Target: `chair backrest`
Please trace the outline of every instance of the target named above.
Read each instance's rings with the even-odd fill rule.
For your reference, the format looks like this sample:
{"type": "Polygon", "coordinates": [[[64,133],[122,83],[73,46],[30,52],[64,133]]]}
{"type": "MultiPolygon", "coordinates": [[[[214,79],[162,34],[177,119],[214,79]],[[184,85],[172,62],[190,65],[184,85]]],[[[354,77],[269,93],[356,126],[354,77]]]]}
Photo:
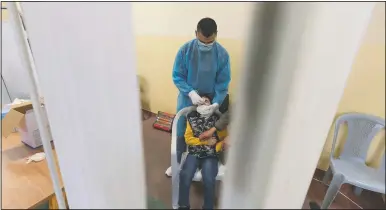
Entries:
{"type": "Polygon", "coordinates": [[[172,133],[171,150],[172,154],[175,153],[176,153],[176,148],[177,142],[176,144],[177,134],[177,129],[178,121],[180,120],[181,116],[185,116],[192,111],[195,111],[197,107],[195,106],[192,106],[181,109],[178,113],[177,113],[173,120],[172,129],[172,133]]]}
{"type": "Polygon", "coordinates": [[[339,157],[342,158],[356,158],[365,162],[367,156],[367,152],[369,148],[371,142],[379,131],[385,127],[385,120],[381,118],[374,116],[365,114],[357,113],[347,113],[349,114],[344,114],[337,118],[335,125],[334,139],[333,141],[332,154],[334,151],[335,145],[338,132],[341,124],[346,123],[348,127],[348,132],[346,141],[342,152],[339,157]]]}

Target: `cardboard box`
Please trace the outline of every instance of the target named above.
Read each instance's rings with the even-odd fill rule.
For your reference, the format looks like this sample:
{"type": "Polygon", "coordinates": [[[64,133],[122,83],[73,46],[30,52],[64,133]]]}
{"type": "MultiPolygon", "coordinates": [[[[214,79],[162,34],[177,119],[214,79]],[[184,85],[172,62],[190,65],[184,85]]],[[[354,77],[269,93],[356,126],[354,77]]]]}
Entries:
{"type": "MultiPolygon", "coordinates": [[[[33,148],[36,148],[42,145],[42,142],[35,115],[32,104],[31,102],[24,102],[26,103],[17,104],[12,106],[11,109],[5,116],[2,120],[2,134],[5,138],[9,136],[16,127],[19,133],[20,133],[22,142],[33,148]]],[[[44,107],[43,110],[43,117],[44,123],[49,130],[49,127],[48,121],[44,107]]]]}

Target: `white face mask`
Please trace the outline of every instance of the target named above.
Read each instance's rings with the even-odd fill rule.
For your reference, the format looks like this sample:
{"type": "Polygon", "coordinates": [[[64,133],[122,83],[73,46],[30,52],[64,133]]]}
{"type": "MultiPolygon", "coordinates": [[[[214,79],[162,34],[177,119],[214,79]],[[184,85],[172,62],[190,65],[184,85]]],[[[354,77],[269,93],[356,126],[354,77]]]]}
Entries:
{"type": "Polygon", "coordinates": [[[205,44],[201,42],[201,41],[197,39],[198,43],[198,46],[199,50],[206,52],[211,50],[213,46],[214,42],[213,42],[209,44],[205,44]]]}
{"type": "Polygon", "coordinates": [[[200,105],[197,107],[197,111],[202,117],[206,118],[210,117],[211,114],[210,105],[200,105]]]}

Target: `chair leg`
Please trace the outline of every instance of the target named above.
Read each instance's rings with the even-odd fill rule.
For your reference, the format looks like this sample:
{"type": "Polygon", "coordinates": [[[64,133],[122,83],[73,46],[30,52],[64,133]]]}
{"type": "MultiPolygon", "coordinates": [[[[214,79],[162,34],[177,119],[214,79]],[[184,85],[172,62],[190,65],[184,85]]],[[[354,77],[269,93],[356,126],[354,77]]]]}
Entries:
{"type": "Polygon", "coordinates": [[[328,209],[329,207],[332,203],[338,193],[341,186],[344,182],[344,176],[340,174],[335,174],[330,184],[326,194],[323,200],[321,207],[321,209],[328,209]]]}
{"type": "Polygon", "coordinates": [[[329,167],[327,171],[325,172],[322,182],[327,185],[328,185],[329,180],[331,180],[332,172],[331,168],[329,167]]]}
{"type": "Polygon", "coordinates": [[[178,174],[174,172],[174,169],[172,169],[172,208],[174,209],[178,209],[179,205],[178,207],[178,201],[179,195],[178,197],[179,185],[179,178],[178,174]]]}
{"type": "Polygon", "coordinates": [[[179,187],[179,164],[177,163],[177,159],[175,154],[173,157],[172,155],[172,162],[171,166],[172,172],[172,208],[174,209],[178,209],[178,201],[179,195],[178,197],[179,187]]]}
{"type": "Polygon", "coordinates": [[[354,187],[354,193],[356,196],[360,196],[363,190],[362,188],[355,186],[354,187]]]}
{"type": "Polygon", "coordinates": [[[187,153],[183,153],[181,158],[181,162],[182,163],[178,164],[177,159],[174,155],[172,158],[172,181],[172,208],[174,209],[178,209],[179,207],[178,203],[179,197],[179,176],[181,168],[184,163],[187,156],[187,153]]]}

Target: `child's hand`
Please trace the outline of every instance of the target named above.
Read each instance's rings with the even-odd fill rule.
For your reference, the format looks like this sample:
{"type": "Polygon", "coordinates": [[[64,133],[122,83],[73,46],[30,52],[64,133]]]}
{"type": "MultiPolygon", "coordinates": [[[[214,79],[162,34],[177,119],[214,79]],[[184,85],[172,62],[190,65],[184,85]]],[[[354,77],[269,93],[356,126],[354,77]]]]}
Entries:
{"type": "Polygon", "coordinates": [[[217,140],[216,138],[212,138],[208,140],[207,144],[211,146],[216,144],[217,140]]]}
{"type": "Polygon", "coordinates": [[[212,137],[216,130],[214,127],[202,133],[199,137],[200,140],[203,140],[208,139],[212,137]]]}

